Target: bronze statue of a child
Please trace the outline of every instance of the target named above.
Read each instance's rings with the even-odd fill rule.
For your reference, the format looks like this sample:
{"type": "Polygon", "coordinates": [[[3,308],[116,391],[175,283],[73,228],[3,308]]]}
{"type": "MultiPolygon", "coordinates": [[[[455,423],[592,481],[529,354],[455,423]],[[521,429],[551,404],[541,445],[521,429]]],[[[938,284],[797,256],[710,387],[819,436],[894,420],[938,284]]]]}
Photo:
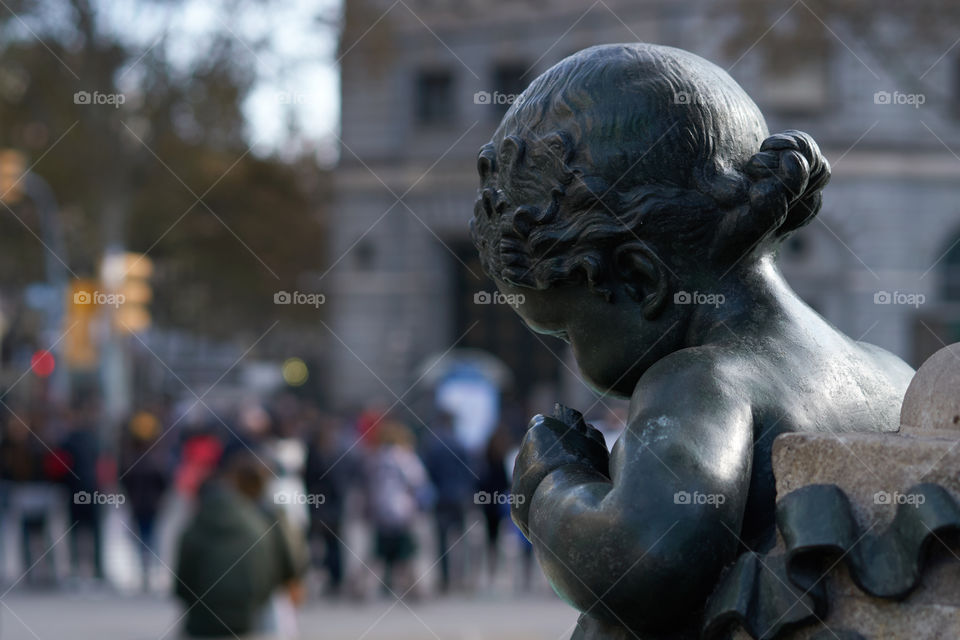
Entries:
{"type": "Polygon", "coordinates": [[[900,403],[913,372],[903,361],[882,349],[850,339],[826,322],[790,289],[774,264],[777,245],[816,216],[831,169],[811,136],[795,130],[770,136],[760,110],[727,73],[698,56],[673,48],[643,44],[595,46],[568,57],[537,78],[514,103],[477,160],[481,183],[472,230],[486,272],[503,292],[525,295],[516,311],[532,330],[567,340],[585,378],[597,391],[631,398],[628,425],[608,456],[602,436],[573,411],[533,418],[514,469],[514,521],[533,544],[539,562],[557,593],[583,613],[575,638],[671,638],[695,636],[702,608],[722,571],[744,549],[766,551],[774,544],[774,492],[770,448],[777,434],[794,431],[897,431],[900,403]]]}

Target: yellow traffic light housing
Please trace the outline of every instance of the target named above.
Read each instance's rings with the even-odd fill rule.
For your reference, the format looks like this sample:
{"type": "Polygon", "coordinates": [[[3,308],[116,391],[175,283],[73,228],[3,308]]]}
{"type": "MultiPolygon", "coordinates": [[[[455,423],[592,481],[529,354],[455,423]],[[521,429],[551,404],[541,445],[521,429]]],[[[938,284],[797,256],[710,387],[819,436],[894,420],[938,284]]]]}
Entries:
{"type": "Polygon", "coordinates": [[[115,328],[133,332],[140,332],[148,329],[152,321],[148,306],[152,298],[152,289],[148,281],[153,273],[153,263],[146,255],[134,252],[113,253],[105,257],[101,265],[101,280],[105,290],[112,295],[113,323],[115,328]]]}
{"type": "Polygon", "coordinates": [[[19,201],[23,196],[22,179],[27,169],[26,158],[22,152],[11,149],[2,149],[0,153],[0,202],[7,204],[13,204],[19,201]]]}

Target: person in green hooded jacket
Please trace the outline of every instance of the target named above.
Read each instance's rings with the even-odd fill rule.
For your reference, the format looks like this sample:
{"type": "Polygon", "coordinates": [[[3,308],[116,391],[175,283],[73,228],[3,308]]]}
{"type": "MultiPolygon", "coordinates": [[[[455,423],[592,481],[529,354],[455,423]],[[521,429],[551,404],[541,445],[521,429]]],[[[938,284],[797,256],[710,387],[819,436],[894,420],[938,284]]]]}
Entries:
{"type": "Polygon", "coordinates": [[[262,461],[251,453],[243,452],[234,455],[226,462],[220,475],[209,482],[200,493],[196,513],[181,536],[177,564],[175,594],[186,605],[185,634],[189,637],[241,637],[248,635],[276,637],[278,630],[271,599],[278,590],[285,590],[296,605],[302,592],[300,580],[308,565],[306,547],[301,537],[292,530],[276,509],[267,509],[261,503],[269,472],[262,461]]]}

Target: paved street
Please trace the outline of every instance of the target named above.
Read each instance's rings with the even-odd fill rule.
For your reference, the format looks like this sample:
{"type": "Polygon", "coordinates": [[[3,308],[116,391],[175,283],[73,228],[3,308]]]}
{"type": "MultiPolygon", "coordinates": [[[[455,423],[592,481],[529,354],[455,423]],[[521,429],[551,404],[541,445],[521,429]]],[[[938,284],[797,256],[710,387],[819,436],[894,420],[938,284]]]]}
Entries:
{"type": "MultiPolygon", "coordinates": [[[[539,571],[534,569],[532,594],[517,595],[522,573],[517,535],[503,535],[501,568],[494,586],[484,577],[483,534],[476,521],[455,547],[454,555],[469,563],[466,574],[475,576],[473,594],[437,599],[425,595],[433,592],[440,572],[432,554],[434,543],[429,521],[418,521],[419,551],[416,562],[422,600],[405,604],[374,596],[380,589],[376,563],[369,564],[369,530],[354,517],[343,535],[349,546],[345,559],[348,585],[352,591],[365,593],[365,600],[336,602],[313,600],[300,614],[301,638],[311,640],[566,640],[576,619],[575,612],[553,595],[539,571]]],[[[0,581],[0,640],[178,640],[180,608],[173,599],[162,596],[172,588],[173,546],[185,513],[170,507],[161,520],[161,562],[154,569],[152,581],[156,596],[140,596],[138,564],[124,510],[107,510],[104,522],[105,567],[115,590],[82,588],[82,583],[67,580],[62,591],[37,591],[29,589],[22,577],[23,566],[15,551],[21,547],[17,527],[0,525],[0,567],[6,567],[6,578],[0,581]],[[5,596],[6,585],[17,583],[5,596]]],[[[56,543],[49,547],[49,555],[59,567],[61,579],[69,565],[62,522],[51,536],[56,543]]]]}
{"type": "MultiPolygon", "coordinates": [[[[557,599],[549,596],[512,597],[505,596],[461,596],[406,605],[385,600],[362,604],[313,603],[301,612],[300,622],[303,640],[488,640],[566,640],[576,619],[575,612],[557,599]]],[[[153,640],[178,638],[176,622],[181,612],[174,601],[155,597],[90,594],[34,593],[18,590],[0,600],[0,639],[5,640],[153,640]]]]}
{"type": "MultiPolygon", "coordinates": [[[[503,535],[501,567],[494,585],[485,576],[484,537],[477,520],[473,522],[455,548],[454,555],[467,565],[465,574],[474,576],[472,592],[438,600],[425,594],[433,594],[439,574],[433,552],[432,528],[427,520],[418,521],[419,552],[415,561],[422,600],[405,604],[374,596],[380,589],[377,563],[369,563],[370,531],[354,517],[343,534],[349,548],[345,555],[348,588],[352,591],[365,594],[363,601],[330,602],[313,599],[300,614],[301,639],[315,640],[565,640],[570,634],[577,614],[553,595],[539,571],[534,567],[531,594],[518,595],[523,572],[518,535],[503,535]]],[[[151,580],[156,595],[140,596],[138,564],[124,510],[107,510],[104,522],[105,565],[114,590],[84,588],[82,582],[66,580],[61,591],[31,591],[22,576],[23,566],[16,552],[20,547],[17,527],[0,525],[0,568],[6,568],[6,577],[0,575],[0,640],[178,640],[180,608],[173,599],[162,596],[172,588],[173,545],[185,514],[177,508],[169,508],[161,520],[161,562],[154,569],[151,580]],[[16,587],[4,595],[8,584],[16,587]]],[[[68,564],[64,524],[56,519],[49,553],[62,580],[68,564]]],[[[311,583],[313,594],[319,591],[317,583],[311,583]]]]}

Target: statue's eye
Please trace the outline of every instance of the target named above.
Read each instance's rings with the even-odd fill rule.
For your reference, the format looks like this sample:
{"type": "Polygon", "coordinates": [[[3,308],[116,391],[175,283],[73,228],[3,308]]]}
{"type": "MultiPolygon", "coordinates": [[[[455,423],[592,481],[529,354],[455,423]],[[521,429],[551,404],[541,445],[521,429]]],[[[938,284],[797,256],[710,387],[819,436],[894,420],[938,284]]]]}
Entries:
{"type": "Polygon", "coordinates": [[[572,146],[570,138],[563,132],[555,132],[545,138],[546,145],[553,157],[558,161],[565,164],[570,161],[572,154],[572,146]]]}

